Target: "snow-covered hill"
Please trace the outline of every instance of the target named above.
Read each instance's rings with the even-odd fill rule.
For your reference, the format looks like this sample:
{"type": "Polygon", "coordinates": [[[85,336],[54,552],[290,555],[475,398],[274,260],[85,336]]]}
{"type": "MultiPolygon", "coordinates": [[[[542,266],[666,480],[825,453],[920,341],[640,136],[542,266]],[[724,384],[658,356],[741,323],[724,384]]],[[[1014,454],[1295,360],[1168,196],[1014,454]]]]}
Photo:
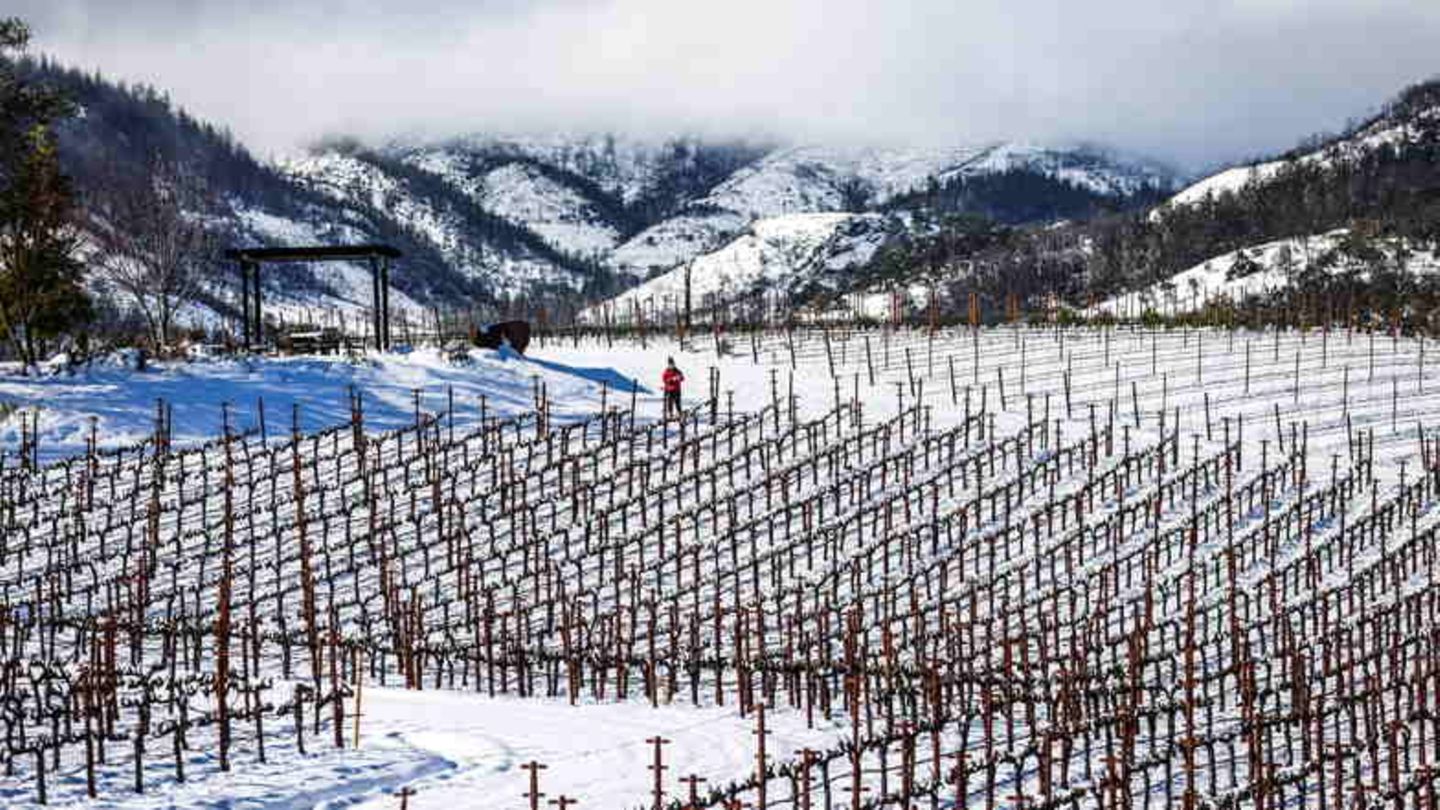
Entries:
{"type": "Polygon", "coordinates": [[[1251,183],[1263,184],[1277,176],[1288,166],[1294,165],[1327,167],[1350,161],[1385,147],[1401,147],[1433,134],[1440,121],[1440,106],[1418,99],[1409,104],[1403,99],[1385,112],[1347,135],[1332,139],[1319,147],[1298,149],[1280,158],[1225,169],[1196,181],[1178,192],[1157,209],[1156,216],[1168,206],[1194,205],[1210,197],[1237,191],[1251,183]]]}
{"type": "MultiPolygon", "coordinates": [[[[1163,169],[1087,149],[1048,149],[1016,143],[923,148],[784,144],[713,137],[554,133],[485,133],[428,141],[401,141],[369,146],[342,137],[324,141],[308,153],[267,164],[256,160],[221,130],[182,115],[159,93],[128,89],[77,71],[50,69],[45,79],[63,84],[86,112],[60,130],[68,170],[88,194],[87,179],[108,177],[116,167],[143,177],[148,156],[140,144],[168,143],[223,201],[224,240],[230,247],[388,242],[404,253],[392,275],[397,302],[418,306],[469,306],[494,299],[603,298],[724,248],[762,220],[796,214],[880,212],[926,204],[917,194],[956,177],[1028,171],[1114,197],[1171,183],[1163,169]]],[[[368,268],[345,265],[294,265],[266,275],[266,299],[278,307],[343,309],[368,306],[368,268]]],[[[239,295],[232,269],[217,269],[209,286],[211,313],[239,295]]],[[[1043,184],[1025,194],[1041,197],[1058,193],[1043,184]]],[[[767,247],[775,263],[788,250],[767,247]]]]}
{"type": "Polygon", "coordinates": [[[1301,282],[1311,272],[1338,276],[1352,273],[1358,283],[1369,283],[1378,272],[1392,271],[1417,276],[1440,274],[1440,258],[1433,249],[1386,240],[1349,241],[1347,230],[1337,230],[1330,233],[1277,240],[1226,253],[1188,269],[1164,281],[1141,290],[1129,292],[1097,304],[1091,314],[1108,314],[1133,319],[1148,311],[1169,315],[1198,311],[1211,302],[1225,300],[1240,304],[1250,297],[1269,297],[1301,282]]]}
{"type": "Polygon", "coordinates": [[[617,268],[638,276],[676,265],[727,242],[744,224],[763,218],[803,212],[865,211],[890,204],[898,198],[955,178],[1027,169],[1107,195],[1129,195],[1145,188],[1168,188],[1174,180],[1162,169],[1140,162],[1126,162],[1083,150],[1066,152],[1018,144],[927,149],[804,147],[783,148],[739,171],[681,214],[648,229],[615,250],[612,262],[617,268]]]}
{"type": "Polygon", "coordinates": [[[435,247],[450,264],[466,277],[485,283],[488,289],[503,294],[520,295],[542,287],[568,287],[579,290],[585,281],[578,273],[553,261],[522,242],[496,245],[486,238],[489,234],[475,234],[475,224],[465,206],[458,206],[408,177],[386,170],[385,166],[352,155],[324,153],[286,162],[282,169],[307,187],[345,203],[356,203],[380,210],[435,247]]]}
{"type": "Polygon", "coordinates": [[[688,282],[691,306],[700,310],[714,303],[726,303],[756,291],[794,291],[811,285],[832,286],[834,277],[869,260],[886,241],[894,236],[899,222],[879,214],[830,213],[785,214],[755,221],[748,230],[719,249],[701,255],[582,314],[583,318],[597,322],[604,319],[627,320],[638,308],[647,317],[672,315],[683,308],[688,282]]]}
{"type": "MultiPolygon", "coordinates": [[[[847,147],[812,145],[772,146],[690,138],[648,139],[588,135],[504,136],[477,135],[433,144],[391,143],[357,172],[355,155],[327,149],[284,166],[291,174],[344,199],[386,203],[403,221],[412,221],[459,261],[476,261],[461,245],[464,239],[419,201],[405,199],[404,185],[374,174],[398,165],[445,185],[483,211],[528,231],[561,256],[594,263],[624,279],[644,280],[723,248],[759,220],[793,214],[874,211],[936,183],[960,177],[1028,170],[1103,195],[1121,197],[1146,189],[1170,189],[1174,177],[1161,167],[1084,148],[1065,150],[1011,143],[943,148],[847,147]]],[[[490,255],[491,276],[517,273],[524,279],[554,282],[560,274],[536,269],[535,256],[520,256],[508,267],[490,255]]]]}

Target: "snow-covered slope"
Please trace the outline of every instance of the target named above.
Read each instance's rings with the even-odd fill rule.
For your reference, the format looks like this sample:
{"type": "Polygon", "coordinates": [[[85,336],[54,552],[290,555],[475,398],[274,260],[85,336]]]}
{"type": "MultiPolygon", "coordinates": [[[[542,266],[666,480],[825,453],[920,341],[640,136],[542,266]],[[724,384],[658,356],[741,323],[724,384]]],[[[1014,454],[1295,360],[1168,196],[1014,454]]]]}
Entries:
{"type": "MultiPolygon", "coordinates": [[[[528,231],[560,255],[594,262],[624,277],[643,280],[724,246],[757,220],[796,213],[869,212],[939,181],[1027,169],[1105,195],[1128,195],[1145,188],[1169,188],[1173,177],[1163,168],[1085,148],[1063,150],[1013,143],[926,148],[799,145],[776,147],[725,141],[709,142],[690,137],[655,139],[558,134],[542,136],[471,136],[438,143],[393,143],[376,153],[452,189],[469,204],[528,231]]],[[[360,160],[340,147],[285,164],[288,172],[341,198],[388,206],[401,222],[409,222],[463,264],[485,263],[464,251],[451,225],[422,201],[407,199],[407,184],[388,178],[382,160],[360,160]]],[[[538,267],[534,256],[519,256],[513,266],[498,267],[487,275],[518,273],[524,281],[555,281],[557,274],[538,267]]]]}
{"type": "Polygon", "coordinates": [[[879,214],[820,213],[787,214],[758,220],[744,233],[713,252],[704,253],[584,314],[593,320],[608,317],[624,319],[638,307],[647,313],[677,313],[683,306],[688,274],[692,308],[703,308],[712,303],[728,302],[756,290],[794,290],[810,284],[825,284],[830,277],[869,260],[893,233],[897,223],[879,214]]]}
{"type": "Polygon", "coordinates": [[[434,246],[451,265],[468,278],[484,283],[493,292],[520,296],[538,288],[566,287],[578,290],[584,284],[584,278],[520,241],[502,245],[489,244],[486,237],[490,235],[470,221],[469,211],[450,200],[436,197],[433,191],[370,160],[335,152],[324,152],[285,162],[282,169],[307,187],[345,203],[360,204],[383,212],[418,238],[434,246]]]}
{"type": "Polygon", "coordinates": [[[1098,304],[1092,314],[1103,313],[1128,318],[1138,317],[1147,311],[1174,314],[1197,311],[1210,302],[1224,299],[1238,303],[1254,296],[1267,296],[1292,286],[1309,273],[1352,274],[1361,284],[1370,281],[1378,269],[1394,270],[1416,275],[1440,274],[1440,259],[1432,249],[1400,244],[1392,240],[1366,240],[1363,257],[1347,246],[1347,231],[1339,230],[1324,234],[1278,240],[1223,254],[1186,270],[1165,281],[1141,290],[1129,292],[1098,304]]]}
{"type": "Polygon", "coordinates": [[[688,135],[669,138],[558,132],[545,134],[472,134],[436,144],[393,143],[385,151],[416,161],[432,160],[437,157],[473,161],[478,158],[492,165],[521,161],[550,167],[586,180],[626,204],[634,204],[654,194],[675,173],[701,173],[706,165],[714,164],[718,171],[727,173],[765,153],[765,147],[734,143],[709,143],[688,135]]]}
{"type": "Polygon", "coordinates": [[[478,166],[465,155],[448,150],[427,150],[407,154],[404,159],[417,168],[435,174],[461,191],[479,207],[494,212],[519,225],[529,228],[557,250],[576,256],[600,256],[614,248],[621,238],[620,230],[597,209],[596,204],[575,188],[563,184],[529,161],[499,162],[492,166],[478,166]]]}
{"type": "Polygon", "coordinates": [[[1136,159],[1093,147],[1083,146],[1070,149],[1059,149],[1021,143],[1005,143],[990,147],[952,172],[942,175],[938,179],[943,181],[956,176],[972,176],[1016,170],[1031,170],[1102,195],[1129,195],[1149,190],[1163,191],[1176,187],[1177,175],[1167,167],[1150,161],[1136,159]]]}
{"type": "Polygon", "coordinates": [[[619,247],[612,256],[614,267],[641,276],[675,266],[727,242],[745,224],[763,218],[803,212],[865,211],[884,205],[904,195],[924,189],[929,183],[1023,169],[1033,171],[1106,195],[1129,195],[1148,188],[1170,189],[1174,177],[1161,167],[1137,161],[1127,161],[1089,149],[1061,150],[1009,143],[978,147],[916,149],[802,146],[780,149],[736,173],[705,196],[691,204],[679,216],[654,225],[619,247]]]}
{"type": "Polygon", "coordinates": [[[1228,168],[1206,177],[1182,189],[1157,209],[1156,216],[1168,206],[1193,205],[1209,197],[1237,191],[1250,183],[1262,184],[1273,178],[1290,165],[1329,166],[1356,158],[1385,147],[1399,147],[1422,137],[1440,121],[1440,106],[1424,106],[1417,109],[1401,105],[1380,116],[1346,136],[1335,139],[1318,148],[1297,150],[1283,158],[1228,168]]]}
{"type": "Polygon", "coordinates": [[[859,211],[923,187],[930,178],[945,174],[974,159],[985,150],[966,148],[946,150],[855,149],[810,147],[783,148],[740,170],[677,215],[653,225],[618,247],[611,258],[614,267],[638,277],[675,267],[723,246],[756,220],[802,213],[859,211]]]}

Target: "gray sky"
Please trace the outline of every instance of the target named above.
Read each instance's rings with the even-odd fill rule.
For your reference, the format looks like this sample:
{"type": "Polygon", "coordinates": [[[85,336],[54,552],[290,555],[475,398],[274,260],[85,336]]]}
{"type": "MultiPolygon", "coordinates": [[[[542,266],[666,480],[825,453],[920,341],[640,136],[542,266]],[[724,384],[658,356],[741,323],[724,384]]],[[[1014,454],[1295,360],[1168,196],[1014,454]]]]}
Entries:
{"type": "Polygon", "coordinates": [[[1094,141],[1148,154],[1192,170],[1285,149],[1312,132],[1339,130],[1348,118],[1371,112],[1406,84],[1440,74],[1440,3],[1435,0],[983,0],[600,0],[311,0],[9,0],[4,11],[30,20],[38,48],[77,66],[159,86],[193,113],[230,127],[262,155],[289,152],[327,132],[367,137],[561,129],[642,133],[767,134],[790,140],[934,144],[1011,138],[1045,142],[1094,141]]]}

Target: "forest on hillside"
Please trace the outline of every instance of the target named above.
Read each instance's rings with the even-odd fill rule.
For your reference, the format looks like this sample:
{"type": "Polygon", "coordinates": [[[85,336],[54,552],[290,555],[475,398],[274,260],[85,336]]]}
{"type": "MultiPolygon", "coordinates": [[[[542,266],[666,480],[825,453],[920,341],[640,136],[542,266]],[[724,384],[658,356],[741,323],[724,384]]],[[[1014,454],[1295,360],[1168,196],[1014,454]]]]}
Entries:
{"type": "MultiPolygon", "coordinates": [[[[965,194],[961,188],[932,189],[934,215],[909,238],[890,245],[855,276],[856,288],[926,280],[958,291],[948,298],[951,317],[962,316],[969,290],[979,292],[990,315],[1012,296],[1034,308],[1052,293],[1076,305],[1125,291],[1147,287],[1217,256],[1273,240],[1303,237],[1345,229],[1348,237],[1321,263],[1368,268],[1365,274],[1317,272],[1305,274],[1286,300],[1249,302],[1252,307],[1297,309],[1296,300],[1345,299],[1344,309],[1421,321],[1440,309],[1440,285],[1428,278],[1402,274],[1384,260],[1383,244],[1414,252],[1440,243],[1440,80],[1410,86],[1379,115],[1310,150],[1289,152],[1274,173],[1192,203],[1117,211],[1091,206],[1090,217],[1040,226],[1015,226],[1002,211],[958,216],[947,214],[965,194]],[[1390,130],[1399,135],[1361,148],[1346,147],[1359,132],[1390,130]]],[[[1016,182],[1002,175],[984,182],[1016,182]]]]}

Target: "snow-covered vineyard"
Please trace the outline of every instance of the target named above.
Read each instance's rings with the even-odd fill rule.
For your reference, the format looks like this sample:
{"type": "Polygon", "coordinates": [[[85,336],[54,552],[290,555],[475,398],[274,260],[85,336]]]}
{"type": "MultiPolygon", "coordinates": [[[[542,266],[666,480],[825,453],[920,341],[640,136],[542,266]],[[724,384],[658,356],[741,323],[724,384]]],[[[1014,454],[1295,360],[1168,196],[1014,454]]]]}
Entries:
{"type": "MultiPolygon", "coordinates": [[[[98,795],[108,807],[857,808],[1434,807],[1440,752],[1440,542],[1440,379],[1424,339],[1372,333],[1022,328],[899,330],[833,328],[691,337],[547,339],[522,370],[482,359],[452,375],[391,372],[404,381],[378,394],[359,386],[331,422],[255,431],[235,412],[232,432],[192,447],[161,430],[151,441],[28,464],[9,446],[0,481],[0,632],[5,804],[79,805],[98,795]],[[626,382],[655,375],[669,354],[690,374],[684,419],[660,422],[656,397],[626,382]],[[464,375],[506,375],[508,396],[426,389],[410,415],[395,388],[465,385],[464,375]]],[[[308,376],[291,399],[329,398],[308,376]]]]}

